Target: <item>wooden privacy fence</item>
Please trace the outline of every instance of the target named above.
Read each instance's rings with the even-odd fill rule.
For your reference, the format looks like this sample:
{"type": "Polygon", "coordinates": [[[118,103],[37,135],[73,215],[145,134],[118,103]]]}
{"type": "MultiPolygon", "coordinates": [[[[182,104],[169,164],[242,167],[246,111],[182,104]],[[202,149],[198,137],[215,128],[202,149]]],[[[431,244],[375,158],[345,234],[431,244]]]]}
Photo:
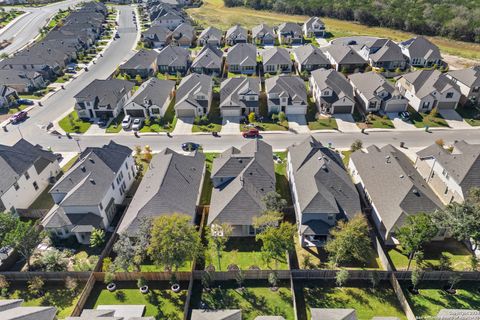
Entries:
{"type": "MultiPolygon", "coordinates": [[[[279,270],[275,271],[269,270],[241,270],[246,280],[268,280],[269,274],[273,272],[276,272],[278,279],[283,280],[290,280],[290,270],[279,270]]],[[[217,272],[212,272],[211,275],[214,281],[228,281],[236,279],[237,271],[221,271],[217,272]]],[[[197,270],[193,272],[193,280],[201,280],[203,275],[207,271],[201,271],[197,270]]]]}
{"type": "Polygon", "coordinates": [[[66,278],[69,277],[76,279],[80,281],[88,281],[90,274],[90,272],[1,272],[0,275],[4,275],[7,281],[28,281],[35,277],[40,277],[46,281],[65,281],[66,278]]]}
{"type": "Polygon", "coordinates": [[[91,293],[96,283],[96,280],[93,273],[90,273],[90,275],[85,285],[73,310],[71,316],[76,317],[80,316],[91,293]]]}

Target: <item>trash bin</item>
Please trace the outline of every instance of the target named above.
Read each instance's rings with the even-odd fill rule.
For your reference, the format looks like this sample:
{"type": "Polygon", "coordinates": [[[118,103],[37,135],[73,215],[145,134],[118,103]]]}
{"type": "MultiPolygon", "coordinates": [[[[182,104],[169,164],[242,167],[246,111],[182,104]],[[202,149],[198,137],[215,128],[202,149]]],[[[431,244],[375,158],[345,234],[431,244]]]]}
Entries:
{"type": "Polygon", "coordinates": [[[429,132],[429,126],[425,126],[425,131],[428,132],[429,132]]]}

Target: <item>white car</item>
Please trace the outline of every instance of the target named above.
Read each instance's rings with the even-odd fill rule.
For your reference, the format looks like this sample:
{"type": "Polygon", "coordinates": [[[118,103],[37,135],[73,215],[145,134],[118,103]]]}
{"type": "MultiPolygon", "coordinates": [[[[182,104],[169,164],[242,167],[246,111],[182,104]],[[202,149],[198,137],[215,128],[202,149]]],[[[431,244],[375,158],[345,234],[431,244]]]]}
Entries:
{"type": "Polygon", "coordinates": [[[126,130],[126,129],[130,128],[132,121],[132,119],[130,115],[126,115],[123,120],[122,123],[122,128],[126,130]]]}
{"type": "Polygon", "coordinates": [[[142,128],[143,124],[143,119],[139,118],[135,118],[133,121],[132,128],[134,131],[138,131],[142,128]]]}

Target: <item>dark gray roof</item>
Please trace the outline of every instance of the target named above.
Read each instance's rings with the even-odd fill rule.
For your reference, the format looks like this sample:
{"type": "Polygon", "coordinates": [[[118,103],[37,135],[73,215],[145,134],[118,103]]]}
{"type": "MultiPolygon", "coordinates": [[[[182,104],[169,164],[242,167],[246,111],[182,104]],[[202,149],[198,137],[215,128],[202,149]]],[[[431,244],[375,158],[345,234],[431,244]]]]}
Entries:
{"type": "Polygon", "coordinates": [[[247,43],[239,43],[228,49],[226,60],[227,65],[243,65],[252,66],[250,65],[256,66],[257,62],[256,55],[257,57],[257,49],[255,45],[247,43]]]}
{"type": "Polygon", "coordinates": [[[192,310],[191,320],[241,320],[242,318],[241,314],[241,310],[237,309],[225,310],[212,310],[196,309],[192,310]]]}
{"type": "Polygon", "coordinates": [[[187,68],[190,57],[190,50],[177,46],[173,46],[169,45],[162,49],[159,53],[157,59],[157,63],[159,66],[182,67],[187,68]]]}
{"type": "Polygon", "coordinates": [[[304,23],[304,27],[306,27],[307,31],[312,31],[313,29],[313,24],[316,23],[322,25],[324,25],[323,21],[318,17],[311,17],[304,23]]]}
{"type": "Polygon", "coordinates": [[[480,187],[480,145],[476,144],[470,144],[462,140],[454,143],[454,150],[450,152],[437,144],[434,144],[416,153],[421,159],[430,158],[434,158],[446,171],[451,179],[461,186],[465,195],[472,187],[480,187]]]}
{"type": "Polygon", "coordinates": [[[439,48],[423,36],[418,36],[400,43],[400,46],[409,51],[410,58],[423,58],[426,60],[440,60],[441,56],[439,48]]]}
{"type": "Polygon", "coordinates": [[[200,93],[204,96],[208,98],[213,88],[213,81],[211,76],[200,74],[192,73],[181,80],[176,92],[176,101],[175,106],[183,103],[187,103],[195,107],[206,107],[203,103],[204,100],[200,101],[196,99],[196,95],[200,93]]]}
{"type": "Polygon", "coordinates": [[[32,82],[32,81],[38,77],[42,77],[40,73],[31,71],[23,71],[12,69],[13,70],[7,69],[0,69],[0,84],[13,86],[18,84],[29,86],[32,82]]]}
{"type": "Polygon", "coordinates": [[[388,98],[395,94],[399,94],[398,90],[387,80],[379,74],[375,72],[367,72],[365,73],[356,73],[349,76],[349,78],[352,83],[366,98],[370,100],[371,98],[378,97],[378,94],[383,91],[385,91],[389,94],[388,98]]]}
{"type": "Polygon", "coordinates": [[[373,145],[367,148],[367,152],[357,151],[352,154],[350,158],[363,182],[371,200],[383,222],[387,232],[393,231],[392,229],[402,222],[406,215],[413,215],[422,212],[429,213],[441,208],[443,205],[439,199],[417,171],[408,157],[402,152],[391,145],[387,145],[381,148],[373,145]]]}
{"type": "Polygon", "coordinates": [[[191,216],[193,222],[196,210],[197,200],[201,191],[201,186],[205,164],[204,163],[205,157],[202,153],[196,152],[195,154],[185,155],[177,153],[167,148],[159,154],[154,156],[144,177],[133,199],[128,208],[124,218],[119,228],[119,233],[126,232],[130,235],[134,235],[138,230],[140,218],[145,217],[154,218],[163,215],[168,215],[174,213],[179,213],[191,216]]]}
{"type": "Polygon", "coordinates": [[[337,64],[363,64],[367,62],[354,50],[350,46],[344,45],[340,45],[332,44],[325,48],[325,49],[330,55],[337,64]]]}
{"type": "Polygon", "coordinates": [[[406,59],[402,52],[400,47],[397,44],[390,40],[387,41],[387,42],[376,51],[375,52],[370,54],[369,57],[374,62],[380,62],[401,61],[405,61],[406,59]]]}
{"type": "Polygon", "coordinates": [[[5,300],[0,300],[0,319],[4,320],[29,319],[51,320],[55,319],[57,311],[56,307],[50,306],[21,306],[23,299],[9,299],[5,300]]]}
{"type": "Polygon", "coordinates": [[[264,65],[271,64],[277,65],[280,64],[286,64],[284,65],[292,64],[292,61],[290,57],[290,53],[284,48],[278,47],[274,47],[263,51],[262,56],[262,60],[264,65]]]}
{"type": "Polygon", "coordinates": [[[136,52],[134,56],[130,58],[130,59],[121,65],[120,66],[120,70],[133,69],[149,69],[151,65],[155,63],[157,58],[158,54],[155,50],[143,49],[139,50],[141,51],[136,52]]]}
{"type": "Polygon", "coordinates": [[[120,100],[130,91],[133,89],[134,85],[132,82],[124,80],[114,79],[103,80],[95,79],[88,85],[73,97],[80,101],[93,101],[98,99],[98,105],[103,106],[108,106],[115,107],[120,100]]]}
{"type": "Polygon", "coordinates": [[[429,95],[434,91],[443,92],[452,88],[458,92],[460,92],[459,87],[450,79],[444,74],[437,70],[419,70],[402,75],[401,78],[403,78],[410,83],[411,83],[414,88],[415,94],[417,97],[422,98],[429,95]]]}
{"type": "Polygon", "coordinates": [[[194,28],[190,23],[186,22],[179,24],[176,28],[175,28],[171,34],[172,38],[175,39],[179,39],[184,37],[190,39],[191,41],[193,40],[195,36],[195,32],[194,28]]]}
{"type": "Polygon", "coordinates": [[[121,166],[132,152],[130,148],[111,141],[107,144],[100,148],[94,147],[90,147],[86,149],[80,154],[79,158],[70,170],[58,180],[56,184],[51,188],[50,193],[65,193],[66,195],[61,202],[59,206],[92,205],[98,205],[110,188],[115,177],[121,166]]]}
{"type": "Polygon", "coordinates": [[[210,47],[205,46],[196,57],[192,63],[192,68],[201,68],[216,69],[220,69],[222,65],[223,59],[223,53],[218,49],[214,49],[210,47]]]}
{"type": "Polygon", "coordinates": [[[165,42],[167,37],[170,33],[171,31],[167,28],[163,26],[151,26],[150,28],[143,32],[144,37],[145,36],[153,36],[153,39],[150,40],[160,42],[165,42]]]}
{"type": "Polygon", "coordinates": [[[265,80],[265,90],[268,94],[272,93],[276,93],[280,96],[284,97],[288,97],[289,105],[292,101],[296,101],[306,105],[307,101],[307,93],[304,81],[300,77],[296,76],[280,75],[265,80]]]}
{"type": "Polygon", "coordinates": [[[357,320],[356,312],[355,309],[331,308],[310,308],[311,316],[311,320],[357,320]]]}
{"type": "Polygon", "coordinates": [[[286,35],[290,35],[296,37],[303,37],[302,27],[299,24],[291,22],[286,22],[279,25],[277,30],[279,34],[286,35]]]}
{"type": "Polygon", "coordinates": [[[126,104],[127,105],[132,102],[134,102],[139,105],[146,107],[153,105],[159,106],[160,107],[164,105],[165,101],[167,101],[175,87],[175,81],[169,80],[162,80],[155,78],[150,78],[149,80],[143,83],[135,93],[134,93],[126,104]]]}
{"type": "Polygon", "coordinates": [[[347,98],[354,102],[354,94],[352,85],[348,81],[343,74],[335,70],[331,69],[327,70],[323,69],[319,69],[312,72],[311,76],[320,90],[324,89],[329,88],[333,91],[331,96],[321,98],[325,100],[329,103],[333,103],[339,100],[347,98]]]}
{"type": "Polygon", "coordinates": [[[316,47],[311,44],[300,46],[293,50],[294,55],[296,58],[298,63],[302,65],[330,65],[330,61],[326,57],[322,50],[316,47]]]}
{"type": "Polygon", "coordinates": [[[223,36],[223,32],[217,28],[213,27],[214,26],[209,26],[209,27],[203,30],[200,34],[198,38],[204,40],[204,41],[213,40],[218,40],[219,42],[221,41],[223,36]]]}
{"type": "Polygon", "coordinates": [[[239,25],[235,25],[228,29],[226,33],[226,39],[234,41],[235,40],[238,38],[245,39],[247,39],[248,35],[248,31],[239,25]]]}
{"type": "Polygon", "coordinates": [[[259,105],[259,101],[250,101],[245,99],[241,99],[241,96],[250,95],[259,95],[260,91],[260,78],[242,77],[238,77],[236,78],[229,78],[225,80],[221,83],[220,92],[220,108],[243,107],[254,107],[259,105]]]}
{"type": "Polygon", "coordinates": [[[263,38],[267,35],[268,35],[274,38],[276,37],[275,31],[274,31],[273,27],[271,27],[265,24],[259,24],[261,25],[254,26],[252,29],[252,37],[255,38],[263,38]]]}
{"type": "Polygon", "coordinates": [[[449,71],[447,74],[460,82],[471,88],[478,87],[480,87],[480,66],[476,66],[470,68],[458,70],[449,71]]]}
{"type": "Polygon", "coordinates": [[[12,146],[0,145],[0,170],[1,174],[0,185],[0,195],[7,191],[19,178],[33,166],[38,173],[42,172],[45,167],[56,161],[55,155],[51,152],[44,150],[38,145],[34,146],[24,139],[21,139],[12,146]]]}
{"type": "Polygon", "coordinates": [[[356,214],[361,213],[360,200],[357,190],[343,164],[340,156],[329,148],[325,147],[313,137],[310,137],[300,144],[289,147],[290,158],[297,190],[299,207],[302,213],[319,214],[332,213],[338,215],[343,215],[351,219],[356,214]]]}
{"type": "Polygon", "coordinates": [[[266,209],[262,199],[266,194],[275,190],[275,181],[276,183],[272,153],[272,147],[266,143],[260,140],[255,140],[246,144],[239,150],[233,147],[224,152],[214,160],[212,168],[212,178],[216,178],[223,177],[229,179],[233,179],[218,188],[214,188],[212,193],[211,204],[208,219],[208,224],[217,223],[228,223],[232,225],[248,225],[252,224],[252,219],[260,214],[266,209]]]}

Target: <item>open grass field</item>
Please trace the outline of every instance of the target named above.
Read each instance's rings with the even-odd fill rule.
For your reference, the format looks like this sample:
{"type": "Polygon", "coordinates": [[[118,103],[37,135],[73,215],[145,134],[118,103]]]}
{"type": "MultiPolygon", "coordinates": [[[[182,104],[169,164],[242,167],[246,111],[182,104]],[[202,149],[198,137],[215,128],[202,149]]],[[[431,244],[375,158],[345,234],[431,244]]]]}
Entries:
{"type": "MultiPolygon", "coordinates": [[[[283,22],[304,22],[309,17],[298,15],[293,15],[264,11],[259,11],[242,7],[232,8],[228,8],[224,6],[223,0],[204,0],[204,5],[198,8],[187,9],[187,12],[200,24],[204,26],[215,26],[225,30],[229,27],[235,24],[240,24],[248,28],[263,23],[273,25],[277,25],[283,22]]],[[[404,40],[414,36],[414,34],[402,31],[379,27],[369,27],[353,22],[327,18],[322,18],[326,25],[327,31],[333,34],[333,37],[339,37],[357,35],[379,36],[390,38],[396,41],[404,40]]],[[[452,55],[470,59],[475,59],[480,60],[480,44],[462,42],[440,37],[428,37],[432,42],[439,46],[442,52],[452,55]]]]}

